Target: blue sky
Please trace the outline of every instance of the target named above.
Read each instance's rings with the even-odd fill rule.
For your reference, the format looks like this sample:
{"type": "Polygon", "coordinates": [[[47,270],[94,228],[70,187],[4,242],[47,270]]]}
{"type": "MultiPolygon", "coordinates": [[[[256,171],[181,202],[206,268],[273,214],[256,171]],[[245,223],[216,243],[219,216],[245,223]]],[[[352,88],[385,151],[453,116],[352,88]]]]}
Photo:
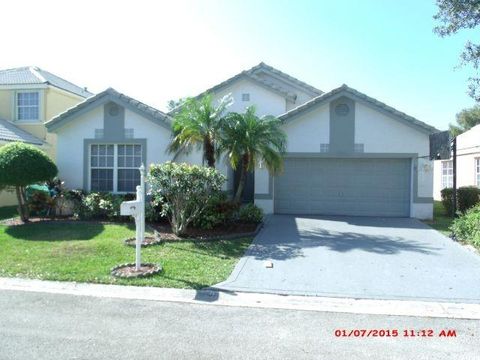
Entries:
{"type": "Polygon", "coordinates": [[[408,1],[379,0],[337,1],[252,1],[146,1],[27,1],[2,4],[8,16],[0,25],[0,30],[11,35],[2,39],[4,52],[0,58],[0,68],[36,65],[98,92],[110,86],[149,104],[165,110],[167,100],[196,94],[262,61],[326,91],[344,83],[441,129],[445,129],[461,109],[474,105],[474,101],[466,94],[469,68],[458,69],[460,53],[467,38],[475,41],[475,31],[463,32],[453,37],[442,39],[433,33],[435,2],[426,0],[408,1]],[[17,26],[20,17],[23,26],[17,26]]]}

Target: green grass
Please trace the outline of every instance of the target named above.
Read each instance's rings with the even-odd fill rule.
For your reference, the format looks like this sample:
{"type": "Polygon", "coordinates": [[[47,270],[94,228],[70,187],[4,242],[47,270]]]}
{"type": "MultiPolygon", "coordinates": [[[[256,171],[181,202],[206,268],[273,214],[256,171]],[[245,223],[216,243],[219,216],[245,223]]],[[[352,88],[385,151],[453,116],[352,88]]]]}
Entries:
{"type": "Polygon", "coordinates": [[[425,223],[443,234],[448,236],[452,233],[449,229],[453,221],[452,217],[447,216],[446,212],[441,202],[442,201],[434,201],[434,209],[433,220],[425,221],[423,222],[425,223]]]}
{"type": "Polygon", "coordinates": [[[0,220],[3,220],[13,218],[18,216],[17,206],[3,206],[5,207],[0,207],[0,220]]]}
{"type": "Polygon", "coordinates": [[[124,245],[122,240],[134,236],[134,229],[132,225],[88,223],[69,224],[65,223],[33,223],[19,226],[0,226],[0,276],[33,278],[38,279],[132,285],[140,285],[197,289],[217,283],[226,279],[236,263],[251,242],[251,238],[210,242],[186,242],[168,243],[142,249],[142,261],[160,263],[164,269],[163,273],[149,278],[141,279],[115,279],[110,274],[111,268],[121,263],[134,262],[136,249],[124,245]]]}

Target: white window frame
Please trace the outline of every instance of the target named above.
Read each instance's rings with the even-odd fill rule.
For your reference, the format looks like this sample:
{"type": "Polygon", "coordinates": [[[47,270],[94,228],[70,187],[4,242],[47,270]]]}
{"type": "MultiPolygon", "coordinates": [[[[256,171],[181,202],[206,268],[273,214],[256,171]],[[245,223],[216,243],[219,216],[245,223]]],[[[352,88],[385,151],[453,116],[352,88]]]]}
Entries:
{"type": "Polygon", "coordinates": [[[143,145],[140,143],[106,143],[98,142],[96,143],[89,144],[88,155],[88,187],[89,191],[92,191],[92,169],[113,169],[113,189],[110,193],[119,194],[129,194],[134,192],[118,191],[118,170],[125,169],[138,169],[133,167],[118,167],[118,146],[121,145],[131,146],[136,145],[140,146],[140,153],[143,160],[143,145]],[[114,149],[113,156],[114,156],[113,163],[113,167],[100,167],[91,165],[92,151],[92,146],[96,145],[113,145],[114,149]]]}
{"type": "Polygon", "coordinates": [[[442,189],[446,188],[450,188],[453,187],[453,161],[451,160],[441,161],[441,185],[442,189]],[[444,170],[446,170],[447,174],[444,174],[444,170]],[[451,170],[451,175],[450,173],[451,170]]]}
{"type": "MultiPolygon", "coordinates": [[[[43,107],[42,105],[43,101],[43,91],[37,90],[19,90],[14,92],[14,102],[13,107],[15,116],[14,117],[16,122],[23,123],[37,123],[42,121],[42,117],[43,107]],[[19,119],[19,110],[18,99],[20,94],[25,94],[27,93],[37,93],[38,95],[38,114],[36,119],[19,119]]],[[[32,107],[34,106],[30,106],[28,107],[32,107]]]]}
{"type": "Polygon", "coordinates": [[[475,158],[475,176],[476,186],[480,188],[480,157],[476,157],[478,158],[475,158]]]}

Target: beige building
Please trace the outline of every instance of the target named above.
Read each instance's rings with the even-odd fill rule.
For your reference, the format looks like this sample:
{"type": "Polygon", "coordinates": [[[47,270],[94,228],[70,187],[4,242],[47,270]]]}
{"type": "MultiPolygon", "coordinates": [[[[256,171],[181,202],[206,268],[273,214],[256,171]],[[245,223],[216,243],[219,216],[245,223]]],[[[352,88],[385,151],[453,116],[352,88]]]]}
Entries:
{"type": "MultiPolygon", "coordinates": [[[[46,152],[52,159],[56,159],[56,140],[55,135],[47,133],[44,123],[55,116],[74,106],[88,97],[93,95],[87,90],[44,70],[34,67],[23,67],[11,69],[0,70],[0,147],[12,141],[19,141],[37,146],[46,152]]],[[[2,191],[0,195],[0,206],[16,205],[16,199],[13,193],[2,191]]]]}
{"type": "MultiPolygon", "coordinates": [[[[457,187],[468,186],[475,186],[480,187],[480,124],[467,131],[457,137],[457,187]]],[[[434,162],[434,200],[441,200],[441,190],[447,187],[453,187],[453,160],[439,160],[434,162]]]]}

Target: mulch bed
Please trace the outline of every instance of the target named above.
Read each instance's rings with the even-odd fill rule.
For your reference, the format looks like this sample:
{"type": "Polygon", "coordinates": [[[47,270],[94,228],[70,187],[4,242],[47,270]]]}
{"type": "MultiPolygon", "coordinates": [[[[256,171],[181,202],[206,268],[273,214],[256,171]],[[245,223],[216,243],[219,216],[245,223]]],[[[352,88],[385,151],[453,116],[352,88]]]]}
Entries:
{"type": "Polygon", "coordinates": [[[160,265],[152,263],[142,263],[138,271],[134,263],[129,263],[127,264],[123,264],[115,267],[111,270],[111,274],[116,277],[123,278],[135,278],[146,277],[154,275],[159,273],[162,271],[162,267],[160,265]]]}
{"type": "Polygon", "coordinates": [[[155,237],[165,241],[179,241],[192,239],[205,240],[216,240],[222,238],[237,238],[249,236],[258,231],[258,224],[246,223],[236,223],[226,226],[220,226],[213,229],[207,229],[189,228],[185,237],[179,237],[173,233],[169,224],[149,224],[150,228],[154,229],[155,233],[155,237]]]}

